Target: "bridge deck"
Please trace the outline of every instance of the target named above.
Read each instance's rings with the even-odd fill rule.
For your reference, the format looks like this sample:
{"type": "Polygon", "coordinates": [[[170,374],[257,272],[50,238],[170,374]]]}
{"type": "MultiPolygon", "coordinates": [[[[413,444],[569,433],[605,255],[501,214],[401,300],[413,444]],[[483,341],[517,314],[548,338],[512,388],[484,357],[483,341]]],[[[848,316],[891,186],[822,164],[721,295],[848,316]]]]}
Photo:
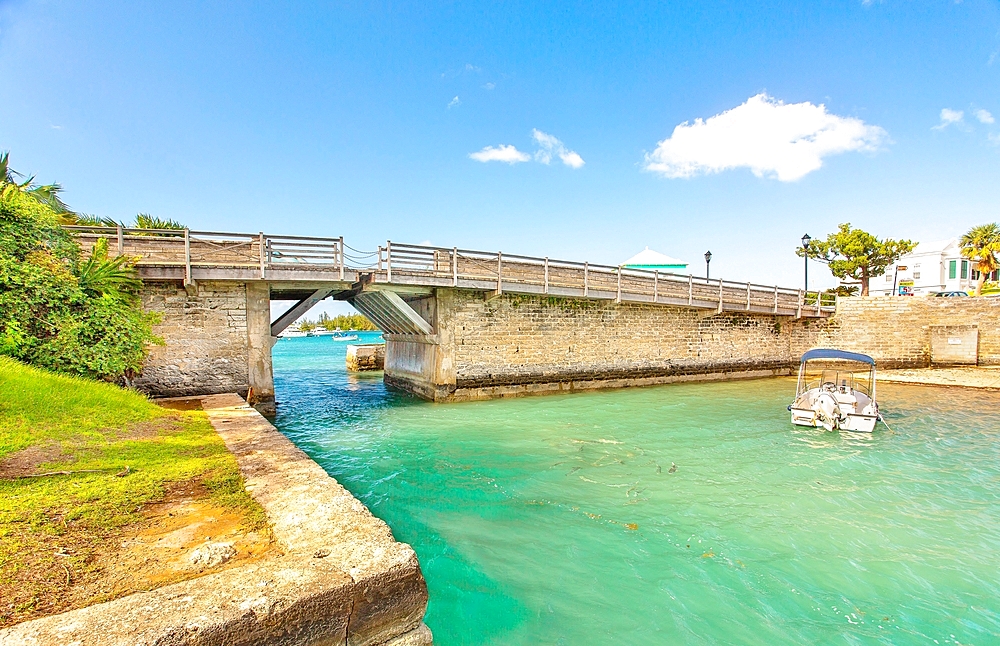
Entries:
{"type": "Polygon", "coordinates": [[[240,281],[266,280],[276,297],[297,297],[325,286],[344,292],[363,277],[370,277],[370,285],[407,290],[449,287],[483,291],[680,306],[723,312],[742,311],[794,316],[827,317],[834,311],[834,298],[814,292],[660,272],[488,252],[391,243],[372,252],[356,252],[344,244],[343,238],[320,238],[174,230],[152,230],[70,226],[86,253],[101,238],[107,239],[110,252],[137,256],[140,274],[144,279],[184,281],[187,285],[199,280],[240,281]]]}

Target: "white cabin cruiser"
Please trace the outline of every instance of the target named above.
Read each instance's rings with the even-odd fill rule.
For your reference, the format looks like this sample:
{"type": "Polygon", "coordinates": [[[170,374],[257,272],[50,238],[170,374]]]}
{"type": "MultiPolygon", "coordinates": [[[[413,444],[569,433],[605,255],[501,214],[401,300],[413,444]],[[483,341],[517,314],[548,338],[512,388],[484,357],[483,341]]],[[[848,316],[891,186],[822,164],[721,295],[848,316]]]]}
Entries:
{"type": "Polygon", "coordinates": [[[795,400],[789,407],[792,423],[800,426],[821,427],[829,431],[838,430],[861,432],[872,432],[879,417],[879,412],[875,394],[876,381],[874,360],[867,355],[839,350],[822,348],[810,350],[802,355],[795,400]]]}

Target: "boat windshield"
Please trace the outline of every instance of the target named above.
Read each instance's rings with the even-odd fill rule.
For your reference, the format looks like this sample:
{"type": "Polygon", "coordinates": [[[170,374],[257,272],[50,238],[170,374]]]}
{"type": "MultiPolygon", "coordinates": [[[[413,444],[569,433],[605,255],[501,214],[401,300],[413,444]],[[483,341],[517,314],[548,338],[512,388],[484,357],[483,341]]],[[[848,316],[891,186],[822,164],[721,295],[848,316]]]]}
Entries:
{"type": "Polygon", "coordinates": [[[873,366],[860,362],[841,360],[830,360],[824,359],[804,362],[800,368],[797,391],[797,395],[815,388],[822,388],[827,390],[845,392],[854,391],[862,393],[874,400],[875,372],[873,366]]]}

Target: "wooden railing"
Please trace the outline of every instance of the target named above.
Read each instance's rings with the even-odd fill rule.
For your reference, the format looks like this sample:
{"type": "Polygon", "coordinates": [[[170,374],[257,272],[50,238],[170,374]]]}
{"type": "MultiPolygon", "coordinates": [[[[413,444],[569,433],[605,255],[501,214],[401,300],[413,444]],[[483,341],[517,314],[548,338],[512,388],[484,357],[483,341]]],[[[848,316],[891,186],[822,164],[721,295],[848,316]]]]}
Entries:
{"type": "Polygon", "coordinates": [[[506,292],[678,305],[723,311],[749,311],[814,316],[821,316],[835,309],[835,298],[829,295],[780,287],[713,279],[655,271],[472,250],[395,243],[389,242],[374,252],[357,251],[346,246],[343,239],[167,229],[163,230],[110,227],[72,226],[85,253],[102,237],[108,240],[109,253],[137,256],[139,266],[183,267],[185,283],[192,281],[194,268],[250,269],[264,280],[269,269],[308,269],[317,280],[356,280],[361,273],[371,273],[375,282],[444,287],[448,286],[486,290],[499,294],[506,292]]]}
{"type": "Polygon", "coordinates": [[[613,299],[618,302],[645,302],[693,306],[701,308],[714,306],[718,311],[747,311],[820,315],[835,309],[835,296],[780,287],[696,277],[652,270],[645,270],[472,250],[392,243],[378,250],[378,259],[374,268],[377,281],[398,282],[405,276],[405,282],[420,281],[435,285],[468,286],[470,282],[481,288],[492,288],[496,293],[511,292],[613,299]]]}
{"type": "Polygon", "coordinates": [[[70,226],[66,228],[77,233],[82,249],[87,253],[100,238],[108,239],[109,252],[139,257],[137,265],[174,266],[185,266],[185,279],[190,280],[193,267],[242,268],[258,269],[262,278],[268,268],[279,266],[333,270],[343,279],[346,266],[345,262],[343,238],[323,238],[201,231],[193,231],[186,229],[142,229],[119,227],[70,226]]]}

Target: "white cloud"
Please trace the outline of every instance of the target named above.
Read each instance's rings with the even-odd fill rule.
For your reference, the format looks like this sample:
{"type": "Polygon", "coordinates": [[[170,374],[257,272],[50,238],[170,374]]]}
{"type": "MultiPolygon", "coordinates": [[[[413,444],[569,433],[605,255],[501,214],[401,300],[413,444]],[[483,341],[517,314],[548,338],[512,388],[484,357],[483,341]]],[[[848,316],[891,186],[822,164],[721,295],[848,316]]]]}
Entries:
{"type": "Polygon", "coordinates": [[[980,123],[987,124],[992,124],[996,121],[992,114],[988,111],[984,109],[976,110],[975,116],[980,123]]]}
{"type": "Polygon", "coordinates": [[[485,84],[484,83],[483,88],[487,90],[493,90],[496,86],[496,84],[492,82],[489,82],[485,84]]]}
{"type": "Polygon", "coordinates": [[[644,169],[672,178],[684,178],[739,168],[749,168],[757,177],[772,177],[785,182],[797,180],[821,167],[825,156],[846,152],[875,150],[887,134],[882,128],[865,124],[861,119],[831,115],[823,104],[815,105],[809,102],[787,104],[762,93],[750,98],[740,106],[711,117],[683,123],[675,127],[671,136],[659,142],[655,150],[645,156],[644,169]]]}
{"type": "Polygon", "coordinates": [[[519,151],[512,145],[501,145],[496,147],[490,146],[484,147],[481,151],[469,154],[471,159],[481,162],[499,161],[511,164],[530,161],[531,157],[529,154],[519,151]]]}
{"type": "Polygon", "coordinates": [[[540,163],[549,164],[556,156],[566,165],[577,170],[586,164],[583,158],[574,151],[567,149],[561,141],[553,136],[533,128],[532,137],[538,146],[533,155],[518,150],[512,145],[487,146],[480,151],[469,155],[473,159],[481,162],[500,161],[512,164],[529,161],[533,158],[540,163]]]}
{"type": "Polygon", "coordinates": [[[964,112],[959,110],[954,110],[947,108],[943,108],[940,113],[940,123],[931,129],[943,129],[953,124],[959,124],[963,122],[964,116],[964,112]]]}
{"type": "Polygon", "coordinates": [[[447,109],[450,109],[461,104],[461,102],[458,96],[456,96],[447,104],[447,109]]]}
{"type": "Polygon", "coordinates": [[[558,156],[561,161],[566,165],[576,169],[582,167],[585,163],[581,156],[574,151],[568,150],[560,140],[553,136],[533,128],[532,137],[540,147],[535,153],[535,159],[540,162],[545,164],[549,164],[553,156],[558,156]]]}

